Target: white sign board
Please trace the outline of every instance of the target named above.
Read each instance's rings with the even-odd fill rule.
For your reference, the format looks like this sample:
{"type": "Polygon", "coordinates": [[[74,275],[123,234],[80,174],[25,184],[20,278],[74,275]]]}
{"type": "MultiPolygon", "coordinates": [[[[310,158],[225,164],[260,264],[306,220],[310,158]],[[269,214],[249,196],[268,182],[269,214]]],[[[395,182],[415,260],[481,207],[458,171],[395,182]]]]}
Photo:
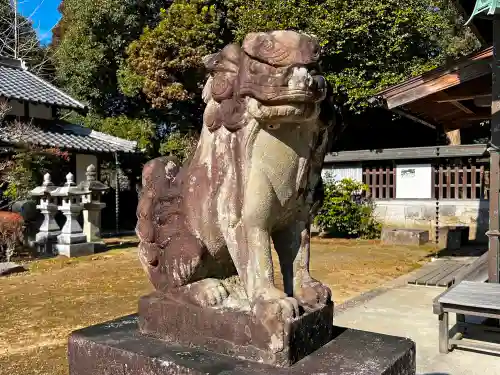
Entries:
{"type": "Polygon", "coordinates": [[[397,165],[396,170],[396,199],[430,199],[432,196],[432,168],[431,164],[408,164],[406,165],[397,165]]]}
{"type": "Polygon", "coordinates": [[[322,172],[322,177],[325,181],[332,180],[339,181],[345,178],[349,178],[353,180],[358,182],[362,182],[362,168],[361,164],[352,164],[350,165],[338,166],[332,165],[324,165],[322,172]]]}

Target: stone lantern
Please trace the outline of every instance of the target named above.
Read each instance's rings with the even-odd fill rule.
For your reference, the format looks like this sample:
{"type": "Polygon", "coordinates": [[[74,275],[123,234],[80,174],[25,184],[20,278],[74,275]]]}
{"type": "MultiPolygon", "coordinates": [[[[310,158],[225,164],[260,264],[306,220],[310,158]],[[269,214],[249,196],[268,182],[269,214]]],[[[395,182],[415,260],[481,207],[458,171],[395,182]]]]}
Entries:
{"type": "Polygon", "coordinates": [[[83,212],[83,230],[87,237],[88,242],[93,242],[94,246],[105,247],[101,237],[101,210],[106,207],[105,203],[101,202],[101,198],[102,194],[109,190],[108,186],[97,180],[96,175],[96,167],[92,164],[87,167],[86,176],[86,180],[82,181],[78,186],[82,191],[86,192],[82,200],[84,209],[83,212]]]}
{"type": "Polygon", "coordinates": [[[64,255],[69,257],[93,254],[94,248],[92,243],[87,242],[87,238],[82,229],[78,221],[78,217],[83,209],[82,197],[87,193],[74,183],[74,177],[72,173],[68,173],[66,177],[66,183],[52,192],[52,196],[61,198],[61,203],[58,209],[66,216],[66,221],[61,231],[61,233],[57,238],[58,242],[56,248],[59,255],[64,255]]]}
{"type": "Polygon", "coordinates": [[[38,202],[37,209],[39,209],[43,216],[43,221],[38,230],[35,236],[35,244],[39,253],[42,254],[49,254],[53,253],[53,246],[57,241],[57,236],[61,234],[61,231],[55,219],[58,208],[54,198],[50,194],[58,188],[52,183],[50,174],[48,173],[44,175],[44,180],[42,185],[37,187],[30,192],[30,195],[37,198],[38,202]]]}

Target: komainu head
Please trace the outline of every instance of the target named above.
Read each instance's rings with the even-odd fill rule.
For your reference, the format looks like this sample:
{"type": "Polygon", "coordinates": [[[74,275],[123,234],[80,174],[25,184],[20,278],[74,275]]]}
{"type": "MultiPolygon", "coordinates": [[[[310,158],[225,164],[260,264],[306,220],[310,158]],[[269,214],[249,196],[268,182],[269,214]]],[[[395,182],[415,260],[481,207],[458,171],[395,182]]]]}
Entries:
{"type": "MultiPolygon", "coordinates": [[[[321,73],[319,63],[320,47],[315,37],[293,31],[274,31],[265,33],[249,33],[241,45],[231,44],[218,53],[206,57],[204,62],[210,74],[203,93],[203,98],[207,105],[204,116],[204,124],[212,132],[223,126],[230,131],[236,131],[247,125],[250,120],[255,119],[265,127],[273,128],[288,124],[301,123],[318,120],[321,111],[325,109],[325,99],[329,93],[328,86],[321,73]]],[[[330,113],[328,117],[333,118],[330,113]]]]}

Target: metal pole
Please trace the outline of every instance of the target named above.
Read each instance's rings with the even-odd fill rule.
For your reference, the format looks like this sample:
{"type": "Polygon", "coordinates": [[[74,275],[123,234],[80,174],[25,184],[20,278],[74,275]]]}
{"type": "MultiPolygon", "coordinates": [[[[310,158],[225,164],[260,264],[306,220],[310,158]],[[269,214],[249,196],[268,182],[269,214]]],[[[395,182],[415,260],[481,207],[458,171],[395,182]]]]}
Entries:
{"type": "Polygon", "coordinates": [[[500,52],[500,16],[495,16],[493,22],[493,52],[492,75],[491,134],[490,161],[490,173],[489,230],[487,234],[489,238],[488,261],[488,270],[489,282],[494,283],[499,283],[499,250],[500,222],[499,218],[500,204],[499,193],[500,195],[500,96],[500,68],[499,64],[500,52]]]}
{"type": "Polygon", "coordinates": [[[115,158],[115,225],[116,235],[119,235],[120,231],[119,214],[119,195],[120,191],[119,180],[119,173],[120,165],[118,156],[118,152],[114,154],[115,158]]]}

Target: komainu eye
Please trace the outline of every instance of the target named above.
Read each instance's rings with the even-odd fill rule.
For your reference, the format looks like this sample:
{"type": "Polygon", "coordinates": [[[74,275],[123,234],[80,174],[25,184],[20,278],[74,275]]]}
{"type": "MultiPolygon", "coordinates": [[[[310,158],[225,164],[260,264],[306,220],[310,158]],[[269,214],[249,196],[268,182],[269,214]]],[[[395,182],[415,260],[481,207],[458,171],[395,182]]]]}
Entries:
{"type": "Polygon", "coordinates": [[[268,127],[267,128],[270,130],[276,130],[280,128],[280,124],[270,124],[266,126],[268,127]]]}

